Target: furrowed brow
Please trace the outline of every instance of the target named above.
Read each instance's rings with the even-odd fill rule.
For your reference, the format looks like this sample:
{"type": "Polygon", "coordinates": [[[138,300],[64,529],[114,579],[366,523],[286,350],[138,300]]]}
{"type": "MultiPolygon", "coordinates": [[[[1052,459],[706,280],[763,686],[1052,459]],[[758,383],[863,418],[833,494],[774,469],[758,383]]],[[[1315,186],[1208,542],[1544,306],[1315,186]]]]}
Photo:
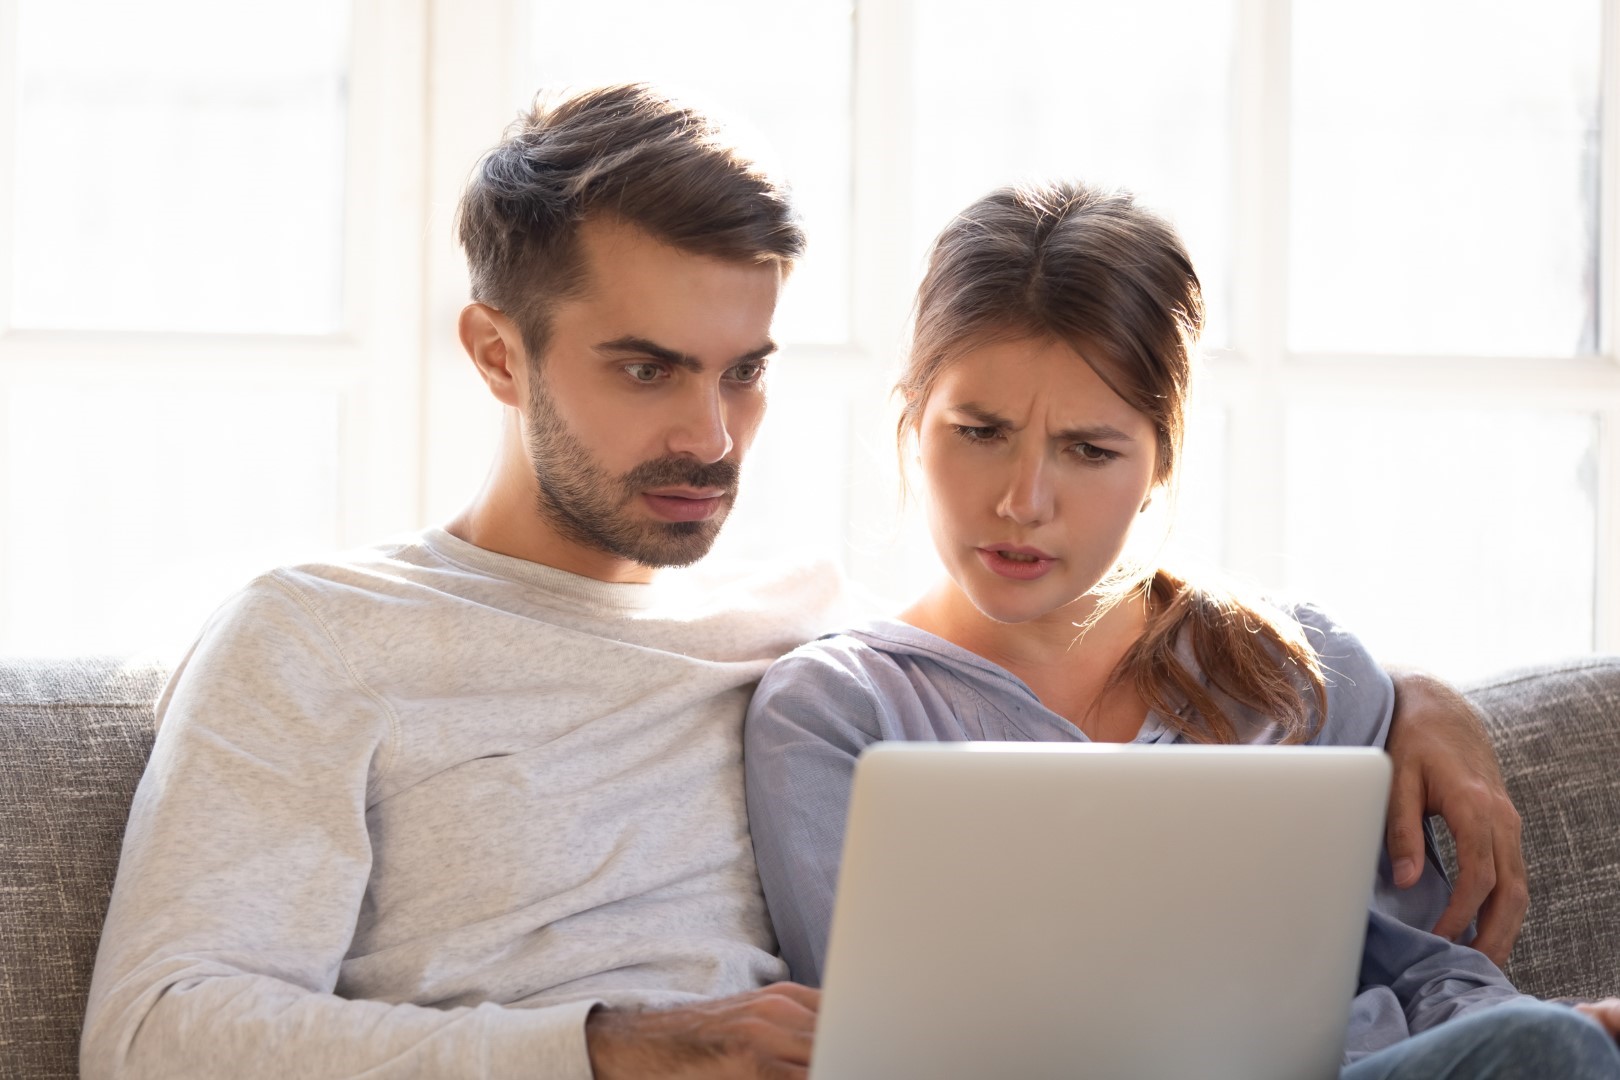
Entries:
{"type": "MultiPolygon", "coordinates": [[[[597,344],[596,351],[607,354],[645,357],[695,372],[701,371],[704,365],[697,357],[662,346],[648,339],[632,336],[625,337],[597,344]]],[[[763,345],[737,358],[735,363],[758,362],[777,351],[778,345],[773,341],[766,341],[763,345]]]]}
{"type": "Polygon", "coordinates": [[[1110,441],[1135,443],[1134,437],[1110,425],[1103,424],[1095,426],[1077,428],[1062,431],[1055,437],[1062,441],[1083,442],[1110,441]]]}
{"type": "Polygon", "coordinates": [[[695,372],[702,370],[703,365],[697,358],[660,345],[647,339],[633,336],[628,336],[598,344],[595,350],[601,353],[645,357],[695,372]]]}
{"type": "Polygon", "coordinates": [[[738,363],[756,362],[764,359],[777,351],[778,345],[775,341],[767,340],[763,345],[737,358],[738,363]]]}
{"type": "Polygon", "coordinates": [[[963,402],[950,407],[955,411],[977,422],[979,426],[989,427],[1012,428],[1010,421],[976,402],[963,402]]]}

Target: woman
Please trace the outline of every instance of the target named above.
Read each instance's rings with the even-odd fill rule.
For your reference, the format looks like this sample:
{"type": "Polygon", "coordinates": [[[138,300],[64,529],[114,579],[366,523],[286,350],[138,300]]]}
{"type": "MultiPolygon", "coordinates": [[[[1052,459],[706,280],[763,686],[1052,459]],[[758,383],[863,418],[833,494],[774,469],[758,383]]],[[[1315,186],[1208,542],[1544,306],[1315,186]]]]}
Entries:
{"type": "MultiPolygon", "coordinates": [[[[1141,512],[1174,489],[1194,351],[1204,316],[1198,279],[1173,228],[1123,195],[1052,184],[1000,189],[966,209],[938,237],[918,296],[911,353],[901,381],[900,443],[914,447],[944,578],[898,617],[810,643],[774,665],[756,693],[745,732],[750,822],[770,912],[795,980],[819,984],[853,762],[865,745],[885,739],[1383,744],[1393,703],[1390,681],[1353,638],[1313,608],[1281,609],[1199,585],[1125,552],[1141,512]]],[[[1480,1064],[1500,1049],[1502,1068],[1532,1068],[1534,1075],[1620,1076],[1612,1026],[1613,1002],[1586,1016],[1519,996],[1484,955],[1410,928],[1443,907],[1446,883],[1432,866],[1412,891],[1389,886],[1387,860],[1370,922],[1362,978],[1347,1042],[1348,1078],[1443,1075],[1461,1055],[1473,1055],[1458,1076],[1508,1075],[1480,1064]],[[1494,1005],[1489,1024],[1466,1018],[1494,1005]]]]}

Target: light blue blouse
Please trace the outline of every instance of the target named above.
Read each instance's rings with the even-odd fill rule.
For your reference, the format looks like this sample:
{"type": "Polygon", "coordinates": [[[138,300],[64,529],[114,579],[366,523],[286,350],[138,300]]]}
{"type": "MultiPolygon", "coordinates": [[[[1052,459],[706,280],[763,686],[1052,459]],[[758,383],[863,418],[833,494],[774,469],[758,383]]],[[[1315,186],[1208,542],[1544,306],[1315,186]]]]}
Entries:
{"type": "MultiPolygon", "coordinates": [[[[1085,741],[1087,737],[1066,719],[1046,708],[1024,682],[992,662],[908,624],[884,620],[811,642],[782,658],[765,674],[749,709],[745,732],[745,759],[750,827],[769,912],[794,980],[819,986],[832,908],[854,761],[864,747],[880,740],[961,741],[990,740],[1085,741]]],[[[1347,1063],[1464,1012],[1521,997],[1484,954],[1413,928],[1432,926],[1449,899],[1449,887],[1432,853],[1419,884],[1397,891],[1387,856],[1380,861],[1358,989],[1347,1038],[1347,1063]]],[[[1395,702],[1391,681],[1355,638],[1311,606],[1293,610],[1327,672],[1328,713],[1312,744],[1383,746],[1395,702]]],[[[1279,726],[1228,699],[1220,698],[1244,743],[1277,742],[1279,726]]],[[[1180,736],[1151,711],[1135,743],[1172,743],[1180,736]]],[[[1186,643],[1177,653],[1190,671],[1200,671],[1186,643]]]]}

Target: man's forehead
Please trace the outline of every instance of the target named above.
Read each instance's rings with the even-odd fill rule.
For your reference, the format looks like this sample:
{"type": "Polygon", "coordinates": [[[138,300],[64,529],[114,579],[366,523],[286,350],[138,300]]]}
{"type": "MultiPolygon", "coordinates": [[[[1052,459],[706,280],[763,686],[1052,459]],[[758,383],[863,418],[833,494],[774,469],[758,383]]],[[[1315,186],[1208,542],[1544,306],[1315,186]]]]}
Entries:
{"type": "Polygon", "coordinates": [[[778,262],[742,262],[689,252],[660,241],[641,228],[613,219],[589,220],[580,231],[583,290],[555,304],[552,321],[556,330],[585,338],[575,342],[593,347],[611,342],[642,341],[674,353],[716,362],[741,358],[771,346],[770,329],[782,280],[778,262]]]}

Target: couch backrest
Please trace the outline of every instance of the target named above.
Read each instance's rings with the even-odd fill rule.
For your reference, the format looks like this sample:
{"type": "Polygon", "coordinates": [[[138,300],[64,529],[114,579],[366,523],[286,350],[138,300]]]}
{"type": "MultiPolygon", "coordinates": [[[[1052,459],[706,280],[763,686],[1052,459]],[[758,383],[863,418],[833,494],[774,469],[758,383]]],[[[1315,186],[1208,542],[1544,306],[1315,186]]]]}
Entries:
{"type": "Polygon", "coordinates": [[[152,706],[166,678],[161,667],[102,659],[77,659],[60,661],[0,660],[0,1075],[9,1078],[77,1078],[79,1028],[98,939],[119,854],[126,815],[153,740],[152,706]]]}
{"type": "MultiPolygon", "coordinates": [[[[1620,995],[1620,655],[1523,668],[1461,687],[1481,713],[1499,756],[1509,791],[1523,822],[1522,842],[1529,879],[1532,909],[1505,969],[1521,990],[1544,997],[1599,997],[1620,995]]],[[[1441,824],[1441,854],[1454,875],[1456,856],[1441,824]]]]}
{"type": "MultiPolygon", "coordinates": [[[[102,659],[26,661],[0,659],[0,1078],[76,1078],[79,1027],[129,805],[150,750],[153,730],[151,707],[166,678],[161,667],[102,659]]],[[[1532,897],[1531,913],[1508,970],[1525,991],[1549,997],[1620,995],[1620,744],[1620,656],[1523,669],[1463,688],[1483,713],[1522,818],[1532,897]]],[[[1442,851],[1452,858],[1442,826],[1442,851]]]]}

